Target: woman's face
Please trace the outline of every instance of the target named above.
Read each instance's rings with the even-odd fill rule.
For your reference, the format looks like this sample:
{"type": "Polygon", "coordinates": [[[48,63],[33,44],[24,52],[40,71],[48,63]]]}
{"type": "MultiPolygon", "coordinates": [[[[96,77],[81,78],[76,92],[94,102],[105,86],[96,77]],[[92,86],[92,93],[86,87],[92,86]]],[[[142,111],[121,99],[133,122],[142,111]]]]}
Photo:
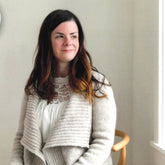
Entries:
{"type": "Polygon", "coordinates": [[[51,42],[54,56],[56,59],[58,63],[68,63],[75,58],[76,55],[78,51],[79,47],[79,42],[78,29],[77,24],[73,21],[67,21],[60,24],[52,31],[51,36],[51,42]]]}

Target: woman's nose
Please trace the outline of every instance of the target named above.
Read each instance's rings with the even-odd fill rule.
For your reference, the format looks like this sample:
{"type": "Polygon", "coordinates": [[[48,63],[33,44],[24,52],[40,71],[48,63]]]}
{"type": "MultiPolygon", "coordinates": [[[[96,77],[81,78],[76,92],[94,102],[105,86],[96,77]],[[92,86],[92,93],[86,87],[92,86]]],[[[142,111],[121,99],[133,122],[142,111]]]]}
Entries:
{"type": "Polygon", "coordinates": [[[65,40],[65,45],[67,46],[71,44],[71,42],[72,42],[70,37],[66,37],[65,40]]]}

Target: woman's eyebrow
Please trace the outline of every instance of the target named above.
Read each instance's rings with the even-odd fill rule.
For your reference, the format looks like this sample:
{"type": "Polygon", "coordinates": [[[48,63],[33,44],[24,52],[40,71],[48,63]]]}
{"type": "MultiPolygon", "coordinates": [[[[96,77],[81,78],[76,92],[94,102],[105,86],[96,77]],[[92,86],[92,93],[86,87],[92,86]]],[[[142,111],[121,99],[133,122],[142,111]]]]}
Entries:
{"type": "Polygon", "coordinates": [[[55,34],[57,34],[64,35],[64,33],[59,32],[55,32],[55,34]]]}
{"type": "MultiPolygon", "coordinates": [[[[64,33],[59,32],[55,32],[55,34],[65,35],[64,34],[64,33]]],[[[70,33],[70,35],[72,35],[77,33],[79,32],[74,32],[70,33]]]]}
{"type": "Polygon", "coordinates": [[[79,32],[71,32],[73,33],[69,33],[72,35],[77,33],[79,32]]]}

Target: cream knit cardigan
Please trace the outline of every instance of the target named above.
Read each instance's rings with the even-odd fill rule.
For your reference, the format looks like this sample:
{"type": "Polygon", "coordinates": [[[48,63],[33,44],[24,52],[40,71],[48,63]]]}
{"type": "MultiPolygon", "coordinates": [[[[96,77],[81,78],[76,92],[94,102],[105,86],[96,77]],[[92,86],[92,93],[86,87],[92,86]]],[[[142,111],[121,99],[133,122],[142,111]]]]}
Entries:
{"type": "MultiPolygon", "coordinates": [[[[42,140],[41,133],[37,124],[35,111],[37,105],[39,101],[39,97],[37,95],[29,96],[25,95],[23,103],[21,110],[19,125],[16,136],[14,140],[14,143],[11,160],[11,165],[111,165],[111,159],[110,155],[112,146],[114,141],[114,136],[116,120],[116,107],[112,89],[110,86],[102,86],[102,91],[109,96],[106,98],[95,98],[94,105],[87,102],[83,96],[73,92],[71,94],[70,100],[64,112],[55,126],[44,147],[42,145],[42,140]],[[58,151],[62,151],[62,156],[60,152],[58,151]]],[[[94,76],[101,81],[102,77],[99,73],[94,73],[94,76]]],[[[101,94],[98,90],[97,94],[101,94]]]]}

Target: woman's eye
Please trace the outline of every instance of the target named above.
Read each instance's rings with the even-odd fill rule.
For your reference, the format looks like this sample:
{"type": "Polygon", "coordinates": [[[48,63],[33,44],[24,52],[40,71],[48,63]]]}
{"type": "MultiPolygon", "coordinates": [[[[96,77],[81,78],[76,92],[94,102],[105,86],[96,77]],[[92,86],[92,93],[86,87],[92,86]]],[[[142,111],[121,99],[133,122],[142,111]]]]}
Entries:
{"type": "Polygon", "coordinates": [[[63,36],[61,34],[60,36],[56,36],[56,38],[63,38],[63,36]]]}
{"type": "Polygon", "coordinates": [[[75,35],[73,35],[72,38],[77,38],[77,36],[75,35]]]}

